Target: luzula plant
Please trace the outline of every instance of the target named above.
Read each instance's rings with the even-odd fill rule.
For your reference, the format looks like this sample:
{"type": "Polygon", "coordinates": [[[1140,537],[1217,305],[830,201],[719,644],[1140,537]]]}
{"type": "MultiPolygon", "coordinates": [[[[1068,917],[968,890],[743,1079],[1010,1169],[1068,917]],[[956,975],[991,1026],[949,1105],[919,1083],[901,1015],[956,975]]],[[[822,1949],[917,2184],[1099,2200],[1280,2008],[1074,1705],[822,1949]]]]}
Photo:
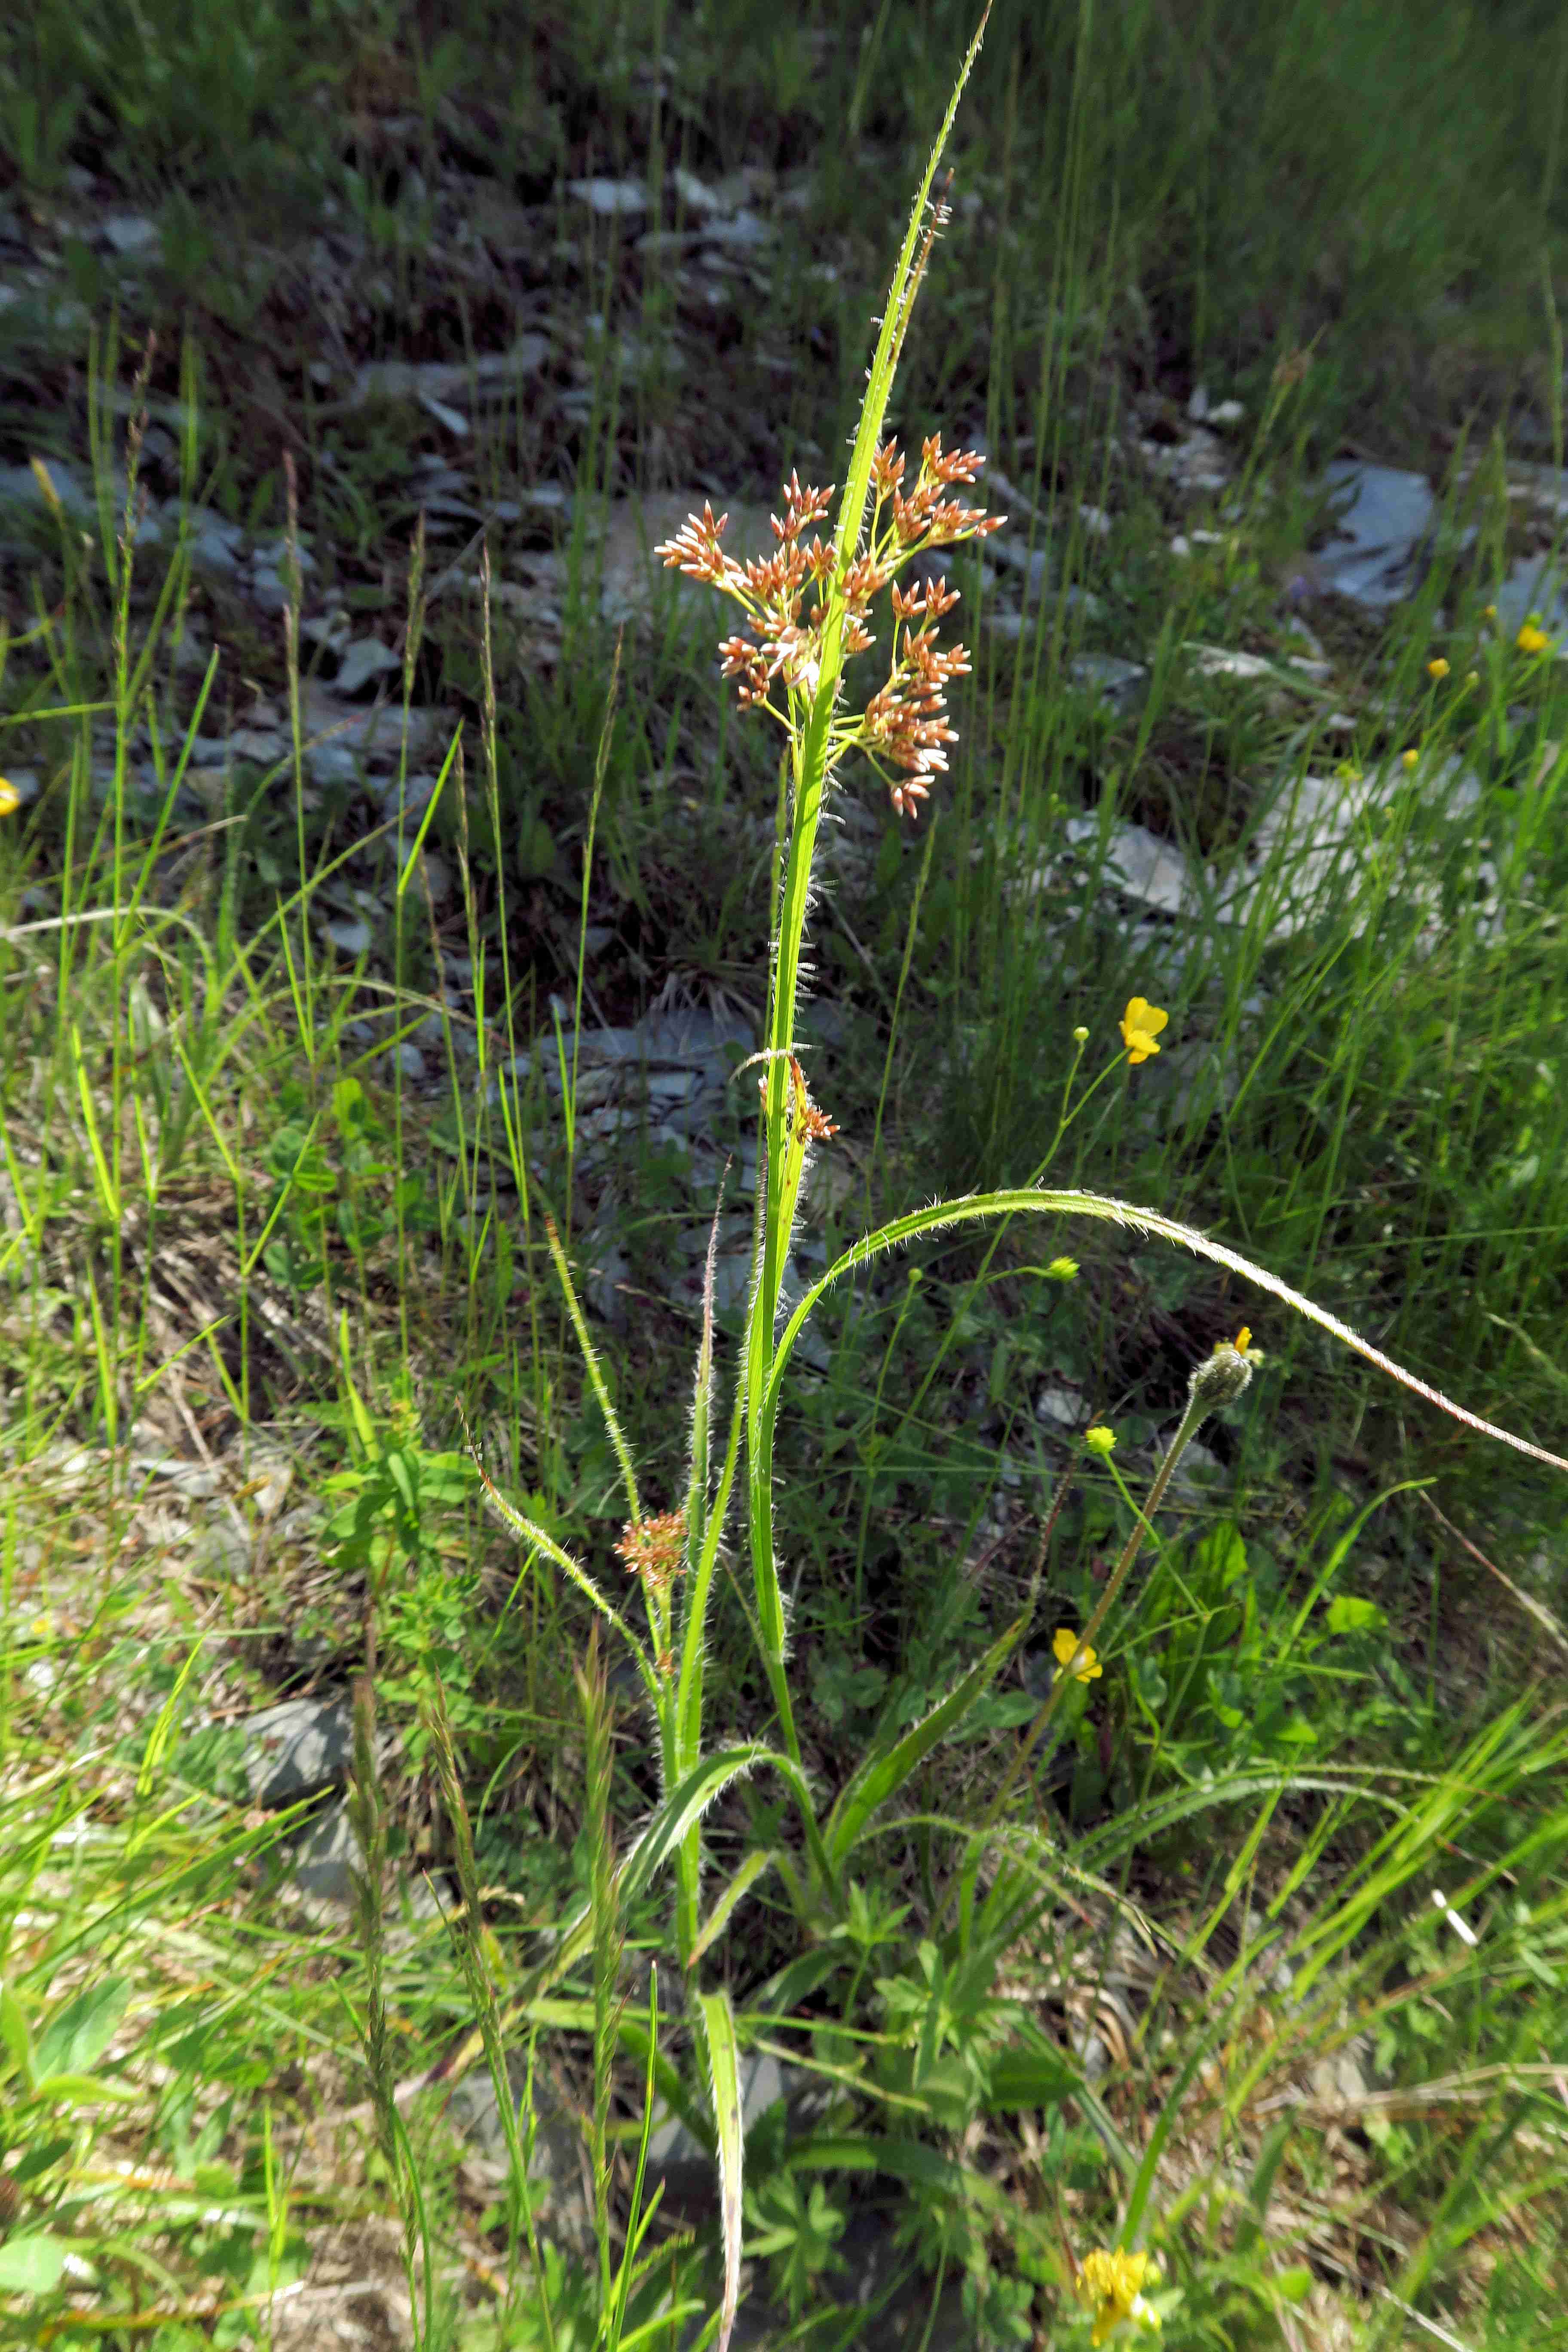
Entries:
{"type": "MultiPolygon", "coordinates": [[[[628,1516],[619,1554],[641,1588],[644,1631],[556,1538],[509,1504],[480,1468],[491,1506],[521,1541],[571,1580],[628,1647],[657,1731],[662,1801],[617,1866],[622,1906],[647,1893],[667,1863],[674,1874],[672,1939],[706,2064],[710,2107],[660,2062],[660,2093],[709,2143],[720,2167],[725,2263],[717,2343],[729,2340],[740,2276],[742,2128],[736,2022],[726,1990],[702,1989],[700,1974],[744,1896],[772,1873],[816,1952],[844,1914],[851,1858],[889,1801],[980,1700],[1024,1635],[1026,1617],[1008,1627],[921,1722],[888,1731],[829,1804],[820,1806],[804,1765],[787,1670],[789,1635],[775,1535],[774,1436],[790,1357],[809,1316],[837,1280],[928,1232],[1021,1215],[1097,1219],[1190,1248],[1313,1321],[1395,1380],[1466,1424],[1562,1470],[1568,1462],[1456,1406],[1328,1313],[1237,1252],[1157,1212],[1086,1192],[1026,1187],[942,1202],[867,1233],[783,1312],[787,1256],[810,1153],[834,1129],[811,1095],[799,1055],[796,1017],[819,826],[842,768],[861,752],[886,781],[896,811],[914,814],[944,769],[952,740],[944,689],[968,667],[962,647],[940,645],[937,626],[958,599],[934,572],[902,584],[928,551],[994,530],[1000,522],[952,494],[977,478],[981,459],[926,439],[914,478],[884,425],[916,296],[947,214],[931,191],[961,94],[978,51],[984,22],[970,49],[917,197],[894,271],[831,538],[821,535],[832,493],[788,482],[771,556],[742,564],[723,551],[724,519],[705,507],[662,550],[667,563],[710,584],[742,609],[745,632],[723,638],[720,657],[744,706],[778,727],[788,786],[779,847],[766,1036],[761,1055],[762,1129],[753,1261],[741,1362],[721,1461],[712,1442],[714,1241],[710,1243],[684,1500],[655,1515],[644,1509],[632,1459],[553,1229],[550,1240],[584,1362],[621,1467],[628,1516]],[[769,1684],[776,1733],[709,1753],[703,1743],[709,1606],[737,1479],[743,1489],[755,1637],[769,1684]],[[765,1768],[780,1780],[793,1805],[799,1840],[754,1853],[704,1902],[701,1816],[727,1784],[765,1768]],[[892,605],[886,674],[857,712],[845,709],[846,662],[874,647],[883,592],[892,605]]],[[[1068,1688],[1099,1671],[1094,1642],[1125,1583],[1150,1515],[1203,1419],[1246,1389],[1255,1360],[1247,1331],[1201,1363],[1142,1514],[1087,1627],[1058,1638],[1058,1681],[978,1836],[997,1819],[1026,1756],[1068,1688]]],[[[528,1981],[511,2014],[521,2017],[590,1952],[594,1921],[585,1906],[528,1981]]],[[[1120,2249],[1090,2280],[1102,2330],[1132,2310],[1143,2257],[1120,2249]]],[[[1121,1026],[1130,1062],[1153,1055],[1166,1015],[1135,997],[1121,1026]]]]}

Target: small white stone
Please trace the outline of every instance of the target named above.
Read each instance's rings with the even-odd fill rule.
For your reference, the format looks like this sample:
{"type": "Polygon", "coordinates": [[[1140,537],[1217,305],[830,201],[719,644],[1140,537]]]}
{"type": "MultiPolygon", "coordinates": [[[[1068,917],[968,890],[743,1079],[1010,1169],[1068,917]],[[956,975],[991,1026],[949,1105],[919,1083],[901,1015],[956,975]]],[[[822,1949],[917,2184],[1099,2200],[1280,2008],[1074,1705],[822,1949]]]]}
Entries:
{"type": "Polygon", "coordinates": [[[566,184],[566,193],[576,200],[586,204],[594,213],[603,217],[640,215],[647,210],[647,189],[641,183],[600,177],[572,180],[566,184]]]}

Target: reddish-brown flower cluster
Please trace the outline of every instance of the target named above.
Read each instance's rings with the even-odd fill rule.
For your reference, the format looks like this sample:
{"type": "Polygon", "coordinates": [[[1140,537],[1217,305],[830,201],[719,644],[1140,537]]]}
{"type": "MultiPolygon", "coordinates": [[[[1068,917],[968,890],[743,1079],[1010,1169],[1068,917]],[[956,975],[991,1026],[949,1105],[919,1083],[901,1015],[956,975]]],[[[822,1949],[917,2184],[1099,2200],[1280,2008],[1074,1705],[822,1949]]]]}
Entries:
{"type": "Polygon", "coordinates": [[[795,473],[784,491],[784,514],[771,519],[777,545],[772,556],[741,564],[724,554],[721,541],[729,517],[713,518],[710,503],[656,551],[666,563],[729,594],[745,609],[750,635],[727,636],[720,646],[722,675],[735,678],[741,706],[767,708],[773,680],[782,679],[788,696],[808,702],[818,689],[823,635],[832,611],[842,611],[844,657],[867,651],[875,643],[866,619],[873,597],[891,584],[895,624],[894,656],[887,680],[855,723],[836,726],[830,742],[831,765],[856,745],[866,750],[888,782],[894,808],[912,815],[930,791],[924,778],[947,767],[945,746],[957,739],[946,718],[945,687],[971,667],[962,646],[945,653],[935,643],[935,625],[959,597],[934,578],[908,592],[899,589],[894,575],[922,551],[991,535],[1004,521],[946,495],[954,483],[973,483],[984,460],[977,451],[943,451],[939,434],[924,442],[915,488],[904,497],[905,457],[891,440],[877,451],[871,468],[872,509],[867,543],[838,569],[837,551],[816,533],[807,544],[804,533],[826,515],[833,491],[801,486],[795,473]],[[888,777],[884,762],[904,775],[888,777]]]}
{"type": "Polygon", "coordinates": [[[837,1125],[828,1118],[810,1098],[805,1076],[798,1058],[791,1055],[790,1066],[795,1130],[796,1137],[807,1142],[826,1140],[838,1132],[837,1125]]]}
{"type": "Polygon", "coordinates": [[[962,645],[944,651],[936,642],[935,624],[958,600],[957,593],[933,578],[907,593],[894,585],[891,595],[896,622],[905,623],[901,650],[895,635],[895,657],[887,683],[868,702],[862,723],[862,740],[874,760],[879,757],[908,772],[908,780],[889,784],[893,805],[902,814],[930,794],[926,776],[947,769],[946,745],[957,740],[955,730],[947,723],[945,688],[951,678],[969,673],[970,662],[962,645]],[[907,625],[916,619],[923,624],[917,631],[907,625]]]}
{"type": "MultiPolygon", "coordinates": [[[[824,1141],[839,1132],[838,1127],[811,1101],[805,1072],[797,1057],[790,1055],[789,1065],[793,1126],[795,1137],[806,1142],[824,1141]]],[[[768,1082],[765,1076],[759,1080],[759,1093],[765,1104],[768,1082]]]]}
{"type": "Polygon", "coordinates": [[[629,1572],[642,1580],[646,1590],[661,1599],[668,1595],[671,1583],[684,1569],[687,1521],[685,1510],[676,1510],[626,1523],[621,1539],[615,1548],[629,1572]]]}

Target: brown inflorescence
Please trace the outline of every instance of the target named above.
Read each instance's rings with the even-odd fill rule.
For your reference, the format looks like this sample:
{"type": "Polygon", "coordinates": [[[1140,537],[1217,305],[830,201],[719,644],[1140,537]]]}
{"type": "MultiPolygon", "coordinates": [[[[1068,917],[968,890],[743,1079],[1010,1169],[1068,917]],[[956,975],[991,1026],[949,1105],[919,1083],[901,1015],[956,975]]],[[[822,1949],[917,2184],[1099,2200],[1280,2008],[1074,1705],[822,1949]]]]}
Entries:
{"type": "Polygon", "coordinates": [[[626,1523],[616,1549],[630,1573],[637,1576],[649,1592],[661,1598],[668,1594],[673,1580],[684,1570],[687,1520],[685,1510],[677,1510],[626,1523]]]}
{"type": "Polygon", "coordinates": [[[936,643],[936,624],[960,599],[935,576],[902,590],[894,575],[921,551],[991,535],[1004,521],[948,495],[953,484],[974,482],[984,459],[978,451],[943,451],[939,434],[924,441],[915,486],[904,496],[907,459],[891,440],[877,450],[871,467],[872,509],[866,543],[840,565],[837,549],[816,532],[808,542],[804,534],[827,512],[833,490],[801,485],[794,472],[783,493],[784,514],[771,518],[776,546],[770,555],[739,563],[723,552],[721,540],[729,516],[713,517],[710,502],[656,551],[667,564],[714,587],[743,606],[750,634],[727,636],[720,645],[722,675],[734,678],[742,708],[770,707],[771,688],[781,679],[788,697],[809,701],[818,688],[825,629],[834,608],[842,610],[844,658],[868,651],[875,642],[866,618],[873,597],[891,586],[894,620],[893,655],[888,677],[854,723],[837,725],[830,743],[830,765],[852,748],[863,749],[885,778],[895,810],[913,815],[929,793],[928,777],[947,768],[946,746],[957,738],[946,718],[945,687],[971,667],[962,646],[945,651],[936,643]]]}

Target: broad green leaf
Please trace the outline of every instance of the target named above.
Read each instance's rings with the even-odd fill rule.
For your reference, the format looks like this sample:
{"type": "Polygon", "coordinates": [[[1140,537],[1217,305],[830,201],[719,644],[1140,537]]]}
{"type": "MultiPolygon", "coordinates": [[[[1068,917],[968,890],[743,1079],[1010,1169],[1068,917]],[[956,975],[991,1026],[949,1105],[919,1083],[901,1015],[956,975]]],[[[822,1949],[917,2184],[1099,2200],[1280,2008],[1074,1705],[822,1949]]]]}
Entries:
{"type": "Polygon", "coordinates": [[[10,1987],[0,1981],[0,2037],[26,2086],[30,2090],[36,2077],[37,2061],[26,2016],[10,1987]]]}
{"type": "Polygon", "coordinates": [[[1340,1595],[1331,1601],[1325,1614],[1326,1628],[1331,1633],[1336,1634],[1380,1629],[1387,1623],[1385,1612],[1372,1601],[1352,1595],[1340,1595]]]}
{"type": "Polygon", "coordinates": [[[139,2095],[133,2086],[98,2076],[72,2072],[61,2072],[40,2076],[36,2087],[36,2095],[40,2101],[82,2106],[116,2101],[132,2102],[139,2095]]]}
{"type": "Polygon", "coordinates": [[[994,1644],[937,1707],[887,1751],[868,1757],[839,1794],[826,1827],[824,1840],[835,1877],[840,1873],[871,1817],[900,1787],[934,1747],[956,1727],[994,1679],[1022,1636],[1026,1622],[1022,1617],[994,1644]]]}
{"type": "Polygon", "coordinates": [[[54,2016],[37,2038],[35,2064],[39,2076],[88,2074],[112,2038],[128,2002],[132,1988],[130,1979],[112,1976],[74,1996],[54,2016]]]}
{"type": "Polygon", "coordinates": [[[1014,2216],[1016,2210],[1005,2189],[922,2142],[878,2138],[858,2135],[815,2135],[787,2148],[784,2161],[791,2171],[815,2170],[877,2172],[974,2203],[999,2215],[1014,2216]]]}
{"type": "Polygon", "coordinates": [[[43,2294],[57,2289],[64,2274],[66,2260],[71,2250],[69,2242],[46,2233],[10,2239],[0,2246],[0,2293],[43,2294]]]}
{"type": "Polygon", "coordinates": [[[742,2244],[743,2132],[737,2038],[728,1994],[722,1991],[698,1995],[698,2001],[710,2071],[720,2177],[724,2281],[717,2352],[726,2352],[738,2307],[742,2244]]]}

